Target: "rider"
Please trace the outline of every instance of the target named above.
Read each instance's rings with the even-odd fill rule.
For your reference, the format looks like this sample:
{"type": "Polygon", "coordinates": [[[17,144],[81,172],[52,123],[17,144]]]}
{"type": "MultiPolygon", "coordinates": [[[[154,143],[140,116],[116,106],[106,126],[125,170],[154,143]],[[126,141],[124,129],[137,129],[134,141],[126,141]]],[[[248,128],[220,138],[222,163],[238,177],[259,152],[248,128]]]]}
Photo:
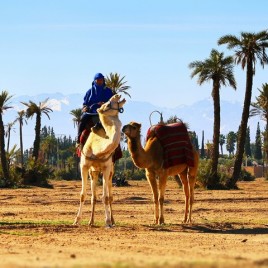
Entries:
{"type": "Polygon", "coordinates": [[[94,126],[93,116],[97,114],[97,110],[101,105],[109,100],[114,94],[112,90],[106,86],[104,77],[101,73],[97,73],[94,77],[94,81],[92,82],[92,86],[86,93],[84,97],[83,107],[82,110],[82,114],[79,125],[78,126],[78,132],[77,143],[80,144],[80,138],[84,128],[85,130],[88,123],[90,128],[91,127],[97,128],[99,127],[99,123],[98,123],[94,126]]]}

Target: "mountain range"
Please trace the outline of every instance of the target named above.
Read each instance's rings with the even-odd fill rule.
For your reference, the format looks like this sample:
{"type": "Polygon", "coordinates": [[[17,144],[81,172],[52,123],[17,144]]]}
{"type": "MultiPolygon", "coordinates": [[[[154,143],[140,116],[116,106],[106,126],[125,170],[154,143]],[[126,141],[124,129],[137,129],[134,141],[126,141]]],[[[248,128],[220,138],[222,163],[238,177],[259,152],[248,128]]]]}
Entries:
{"type": "MultiPolygon", "coordinates": [[[[155,124],[160,121],[160,113],[162,113],[163,119],[166,120],[172,116],[176,116],[188,124],[190,130],[195,131],[198,137],[199,143],[201,146],[202,132],[204,130],[204,142],[212,141],[213,133],[213,103],[212,99],[207,99],[201,100],[191,105],[180,105],[174,108],[160,107],[147,102],[133,101],[126,96],[127,101],[124,107],[124,113],[119,115],[123,125],[131,121],[135,121],[142,124],[142,135],[145,137],[147,130],[151,124],[155,124]]],[[[53,94],[41,94],[34,96],[29,96],[25,95],[16,97],[15,95],[10,101],[10,105],[15,109],[10,109],[3,114],[3,119],[5,124],[9,123],[15,120],[18,111],[27,108],[20,102],[27,102],[31,100],[36,103],[42,102],[48,98],[49,105],[54,111],[49,114],[50,120],[43,113],[41,124],[52,127],[57,137],[64,135],[71,136],[74,140],[77,130],[74,125],[70,111],[81,107],[84,94],[75,94],[65,95],[61,93],[55,93],[53,94]]],[[[240,123],[242,112],[242,103],[236,102],[221,101],[221,134],[225,135],[232,131],[236,132],[240,123]]],[[[24,149],[29,148],[33,146],[34,136],[35,116],[31,119],[27,120],[27,124],[23,125],[24,149]]],[[[249,118],[250,136],[252,142],[255,142],[257,123],[260,122],[261,132],[264,128],[264,122],[258,117],[249,118]]],[[[11,132],[11,145],[15,144],[19,144],[19,127],[17,122],[11,132]]]]}

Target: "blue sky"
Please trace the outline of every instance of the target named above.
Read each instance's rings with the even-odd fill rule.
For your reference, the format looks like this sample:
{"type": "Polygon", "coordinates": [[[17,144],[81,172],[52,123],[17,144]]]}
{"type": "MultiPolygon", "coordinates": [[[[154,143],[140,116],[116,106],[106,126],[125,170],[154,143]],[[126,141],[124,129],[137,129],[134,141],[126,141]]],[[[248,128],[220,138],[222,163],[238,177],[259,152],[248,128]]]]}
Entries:
{"type": "MultiPolygon", "coordinates": [[[[191,71],[188,67],[189,63],[196,60],[205,60],[213,47],[231,56],[232,51],[228,51],[224,46],[217,46],[217,39],[226,34],[239,35],[241,31],[257,32],[268,28],[268,0],[244,1],[233,1],[189,0],[185,1],[173,0],[160,1],[154,0],[127,1],[115,0],[90,1],[80,0],[73,1],[51,0],[12,0],[6,1],[0,0],[0,90],[6,89],[13,95],[36,95],[40,93],[60,92],[64,94],[79,93],[84,94],[91,84],[95,72],[102,72],[105,76],[111,72],[116,72],[125,77],[131,87],[130,93],[133,100],[147,101],[153,104],[165,107],[174,107],[185,104],[191,104],[197,101],[211,96],[211,84],[207,83],[200,87],[196,84],[197,78],[190,79],[191,71]]],[[[241,67],[237,66],[234,70],[237,81],[237,91],[227,87],[222,89],[221,99],[231,101],[244,101],[245,72],[241,71],[241,67]]],[[[262,83],[268,82],[268,66],[264,70],[258,66],[253,87],[253,101],[262,83]]]]}

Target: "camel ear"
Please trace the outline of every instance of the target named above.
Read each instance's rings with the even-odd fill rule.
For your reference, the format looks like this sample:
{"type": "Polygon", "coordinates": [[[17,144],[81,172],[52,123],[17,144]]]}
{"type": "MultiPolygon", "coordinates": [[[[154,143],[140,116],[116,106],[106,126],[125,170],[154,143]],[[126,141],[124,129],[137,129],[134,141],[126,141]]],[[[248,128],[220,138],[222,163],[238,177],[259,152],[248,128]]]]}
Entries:
{"type": "Polygon", "coordinates": [[[99,108],[95,111],[97,111],[97,113],[101,113],[103,111],[99,108]]]}

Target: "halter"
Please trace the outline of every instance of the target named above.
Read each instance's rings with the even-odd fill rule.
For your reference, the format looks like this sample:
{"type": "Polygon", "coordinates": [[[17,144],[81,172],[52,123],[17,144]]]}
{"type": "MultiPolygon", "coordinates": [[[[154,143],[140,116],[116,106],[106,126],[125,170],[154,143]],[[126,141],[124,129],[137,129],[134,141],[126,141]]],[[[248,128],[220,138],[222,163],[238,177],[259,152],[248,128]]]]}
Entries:
{"type": "Polygon", "coordinates": [[[117,102],[118,107],[117,108],[113,108],[110,100],[108,104],[108,109],[105,110],[104,112],[105,112],[109,110],[116,110],[120,112],[118,113],[123,113],[124,111],[124,109],[119,107],[119,102],[117,102]]]}

